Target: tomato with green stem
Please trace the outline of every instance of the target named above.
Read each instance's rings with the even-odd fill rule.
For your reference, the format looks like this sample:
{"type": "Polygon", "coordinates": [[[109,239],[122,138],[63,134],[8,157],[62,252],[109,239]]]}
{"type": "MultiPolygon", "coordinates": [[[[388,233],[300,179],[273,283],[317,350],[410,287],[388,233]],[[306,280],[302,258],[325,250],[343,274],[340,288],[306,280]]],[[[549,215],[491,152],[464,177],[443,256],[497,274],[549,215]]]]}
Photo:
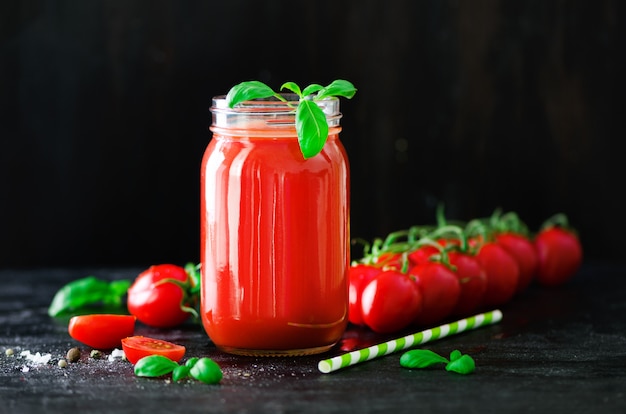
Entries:
{"type": "Polygon", "coordinates": [[[139,321],[146,325],[159,328],[168,328],[183,324],[191,315],[198,316],[194,308],[198,300],[199,294],[199,284],[195,268],[192,263],[185,268],[171,264],[161,264],[152,266],[139,274],[128,291],[127,306],[130,313],[136,316],[139,321]]]}
{"type": "Polygon", "coordinates": [[[519,275],[516,289],[516,293],[520,293],[527,289],[533,280],[536,274],[538,266],[538,255],[534,244],[525,236],[521,234],[513,232],[503,232],[495,235],[495,241],[507,251],[517,262],[519,269],[519,275]]]}
{"type": "Polygon", "coordinates": [[[576,272],[580,267],[582,263],[583,251],[581,243],[576,233],[567,226],[566,218],[562,215],[557,215],[552,220],[548,220],[536,236],[534,242],[538,255],[538,268],[536,277],[539,284],[546,286],[556,286],[561,285],[569,280],[576,272]],[[557,224],[553,223],[557,218],[561,218],[561,223],[557,224]]]}
{"type": "Polygon", "coordinates": [[[476,310],[481,306],[487,287],[487,275],[475,256],[465,253],[457,251],[449,251],[448,256],[450,265],[454,267],[454,273],[459,281],[460,289],[459,297],[456,305],[452,312],[453,315],[461,316],[470,314],[476,310]]]}
{"type": "Polygon", "coordinates": [[[349,320],[352,324],[359,325],[364,325],[361,307],[361,301],[362,293],[366,285],[383,271],[382,269],[376,266],[367,264],[357,264],[350,267],[349,276],[349,308],[348,312],[349,320]]]}
{"type": "Polygon", "coordinates": [[[75,316],[70,319],[68,326],[68,331],[71,337],[80,342],[95,349],[104,350],[111,349],[120,346],[122,339],[127,337],[133,335],[134,331],[136,317],[129,315],[107,314],[91,314],[75,316]]]}
{"type": "Polygon", "coordinates": [[[515,293],[517,288],[519,277],[519,266],[513,257],[501,246],[494,242],[486,242],[480,248],[476,256],[478,261],[484,269],[487,280],[487,286],[483,302],[484,306],[499,306],[511,300],[515,293]]]}
{"type": "Polygon", "coordinates": [[[184,356],[186,349],[184,346],[163,340],[159,339],[142,336],[130,336],[121,340],[122,348],[126,357],[132,364],[136,364],[141,358],[152,355],[161,355],[175,362],[180,361],[184,356]]]}
{"type": "Polygon", "coordinates": [[[461,288],[457,277],[448,265],[440,262],[428,262],[416,266],[411,269],[410,275],[415,277],[415,282],[422,296],[422,311],[414,318],[413,323],[420,325],[429,325],[440,321],[449,316],[457,305],[459,299],[461,288]]]}
{"type": "Polygon", "coordinates": [[[369,328],[378,333],[391,333],[396,332],[410,325],[421,310],[422,302],[421,294],[415,282],[409,276],[395,270],[388,270],[382,272],[367,284],[363,291],[361,300],[362,314],[363,321],[369,328]]]}

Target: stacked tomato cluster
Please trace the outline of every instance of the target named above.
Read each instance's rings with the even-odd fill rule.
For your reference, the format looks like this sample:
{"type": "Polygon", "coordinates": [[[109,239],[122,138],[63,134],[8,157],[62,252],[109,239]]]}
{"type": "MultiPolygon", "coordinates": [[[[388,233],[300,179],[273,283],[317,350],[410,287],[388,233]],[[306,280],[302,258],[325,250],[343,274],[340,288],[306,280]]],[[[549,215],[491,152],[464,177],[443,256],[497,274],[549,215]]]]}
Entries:
{"type": "Polygon", "coordinates": [[[450,224],[438,213],[437,226],[417,226],[390,234],[384,239],[377,239],[371,246],[366,244],[363,258],[353,263],[350,269],[349,306],[349,319],[352,324],[366,326],[378,333],[393,333],[408,327],[432,325],[450,317],[464,317],[481,310],[487,310],[504,305],[534,282],[544,286],[559,286],[575,274],[582,262],[582,247],[576,232],[571,228],[565,215],[558,214],[548,219],[533,236],[525,225],[514,212],[503,214],[497,209],[491,217],[460,223],[450,224]]]}

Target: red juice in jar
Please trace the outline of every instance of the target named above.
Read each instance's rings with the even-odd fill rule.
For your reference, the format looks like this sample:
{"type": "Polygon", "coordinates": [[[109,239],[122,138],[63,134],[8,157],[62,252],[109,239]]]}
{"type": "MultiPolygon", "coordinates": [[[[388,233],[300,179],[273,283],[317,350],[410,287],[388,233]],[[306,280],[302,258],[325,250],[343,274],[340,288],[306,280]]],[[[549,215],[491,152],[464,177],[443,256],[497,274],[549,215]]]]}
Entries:
{"type": "Polygon", "coordinates": [[[349,250],[349,171],[346,153],[339,139],[339,102],[335,97],[321,102],[329,124],[328,140],[319,155],[304,160],[299,147],[292,108],[277,100],[250,101],[233,109],[226,107],[225,99],[218,97],[213,100],[212,138],[204,155],[201,171],[201,268],[202,276],[201,311],[203,323],[208,335],[218,348],[231,353],[247,355],[304,355],[327,351],[340,339],[347,325],[349,250]]]}

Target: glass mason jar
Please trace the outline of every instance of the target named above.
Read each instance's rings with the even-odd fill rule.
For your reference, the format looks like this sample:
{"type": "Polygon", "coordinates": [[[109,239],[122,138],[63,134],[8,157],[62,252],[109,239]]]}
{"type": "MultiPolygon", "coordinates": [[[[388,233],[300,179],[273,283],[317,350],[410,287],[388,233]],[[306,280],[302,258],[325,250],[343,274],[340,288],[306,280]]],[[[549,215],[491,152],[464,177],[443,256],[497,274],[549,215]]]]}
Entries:
{"type": "Polygon", "coordinates": [[[308,355],[326,351],[339,341],[348,323],[349,219],[349,168],[345,150],[339,139],[340,125],[339,99],[330,97],[317,103],[325,112],[329,126],[328,140],[319,155],[304,160],[299,147],[293,108],[297,103],[297,95],[284,94],[292,107],[276,99],[252,100],[228,109],[224,96],[213,98],[211,131],[213,135],[204,155],[201,170],[201,315],[206,332],[217,347],[226,352],[243,355],[266,356],[308,355]]]}

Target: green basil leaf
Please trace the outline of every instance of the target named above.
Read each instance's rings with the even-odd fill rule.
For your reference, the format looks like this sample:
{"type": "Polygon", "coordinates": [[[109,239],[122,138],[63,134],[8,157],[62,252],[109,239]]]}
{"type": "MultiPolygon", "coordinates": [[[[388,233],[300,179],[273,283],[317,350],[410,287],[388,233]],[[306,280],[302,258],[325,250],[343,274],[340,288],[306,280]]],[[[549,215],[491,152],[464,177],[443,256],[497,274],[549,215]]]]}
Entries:
{"type": "Polygon", "coordinates": [[[199,359],[198,357],[191,357],[193,358],[189,358],[186,362],[185,365],[190,368],[192,367],[196,364],[199,359]]]}
{"type": "Polygon", "coordinates": [[[220,382],[223,376],[220,366],[215,362],[208,358],[200,358],[191,368],[189,374],[194,378],[202,382],[209,384],[215,384],[220,382]]]}
{"type": "Polygon", "coordinates": [[[301,97],[303,96],[299,86],[296,83],[292,82],[286,82],[281,86],[280,90],[287,89],[291,91],[301,97]]]}
{"type": "Polygon", "coordinates": [[[461,374],[472,374],[475,370],[475,362],[471,356],[467,355],[463,355],[458,358],[450,362],[446,366],[446,370],[451,372],[455,372],[461,374]]]}
{"type": "Polygon", "coordinates": [[[259,81],[246,81],[232,87],[229,91],[226,97],[227,104],[231,108],[237,104],[246,101],[254,99],[271,97],[277,94],[267,85],[259,81]]]}
{"type": "Polygon", "coordinates": [[[168,374],[176,369],[180,365],[168,358],[161,355],[149,355],[138,360],[134,367],[134,372],[136,376],[145,377],[159,377],[168,374]]]}
{"type": "Polygon", "coordinates": [[[450,353],[450,361],[455,361],[462,357],[462,353],[458,350],[455,350],[450,353]]]}
{"type": "Polygon", "coordinates": [[[116,280],[109,283],[109,292],[110,294],[109,299],[116,298],[120,298],[126,294],[131,285],[131,280],[116,280]]]}
{"type": "Polygon", "coordinates": [[[188,366],[184,365],[180,365],[175,368],[172,373],[172,381],[177,382],[189,376],[189,373],[190,369],[188,366]]]}
{"type": "Polygon", "coordinates": [[[437,364],[450,362],[445,358],[439,355],[432,351],[428,350],[417,349],[415,350],[407,351],[401,356],[400,361],[401,366],[407,368],[426,368],[437,364]]]}
{"type": "Polygon", "coordinates": [[[307,96],[317,92],[325,88],[321,85],[317,84],[312,84],[308,86],[307,86],[302,93],[303,96],[307,96]]]}
{"type": "Polygon", "coordinates": [[[184,268],[189,277],[191,281],[191,287],[188,291],[193,294],[200,292],[200,280],[201,282],[200,270],[201,264],[195,264],[191,262],[186,264],[184,268]]]}
{"type": "Polygon", "coordinates": [[[301,151],[305,159],[311,158],[319,153],[322,149],[328,137],[328,125],[325,114],[319,106],[311,100],[305,99],[299,102],[296,112],[296,130],[301,151]]]}
{"type": "Polygon", "coordinates": [[[75,280],[65,285],[57,291],[48,309],[49,316],[55,317],[70,312],[78,311],[82,308],[99,304],[117,307],[122,307],[122,298],[126,293],[132,282],[129,280],[121,280],[110,282],[105,281],[92,276],[87,277],[75,280]]]}
{"type": "Polygon", "coordinates": [[[321,90],[316,97],[317,100],[322,99],[327,97],[336,96],[340,96],[345,97],[349,99],[353,97],[357,90],[351,82],[344,80],[336,80],[321,90]]]}

